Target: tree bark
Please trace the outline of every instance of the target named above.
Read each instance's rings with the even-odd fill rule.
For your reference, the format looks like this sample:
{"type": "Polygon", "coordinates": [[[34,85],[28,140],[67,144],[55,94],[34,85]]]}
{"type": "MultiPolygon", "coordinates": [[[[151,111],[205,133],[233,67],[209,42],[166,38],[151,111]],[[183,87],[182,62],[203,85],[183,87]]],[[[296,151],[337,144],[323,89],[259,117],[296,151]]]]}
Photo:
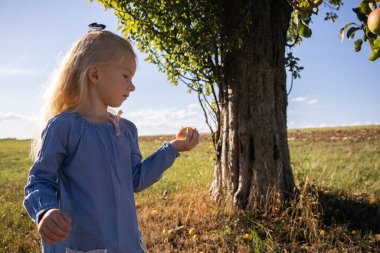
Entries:
{"type": "Polygon", "coordinates": [[[238,33],[240,38],[236,41],[241,43],[240,47],[234,47],[226,52],[222,58],[223,66],[223,84],[220,88],[220,101],[222,110],[219,124],[222,130],[219,143],[221,152],[217,156],[213,182],[209,191],[216,201],[224,200],[231,201],[237,206],[244,209],[252,207],[258,198],[265,197],[273,189],[277,189],[283,199],[288,199],[295,187],[291,166],[287,139],[286,110],[287,105],[285,59],[286,36],[292,10],[286,0],[257,0],[252,2],[237,0],[224,2],[223,32],[226,37],[233,37],[236,33],[236,29],[242,25],[246,26],[243,33],[238,33]]]}

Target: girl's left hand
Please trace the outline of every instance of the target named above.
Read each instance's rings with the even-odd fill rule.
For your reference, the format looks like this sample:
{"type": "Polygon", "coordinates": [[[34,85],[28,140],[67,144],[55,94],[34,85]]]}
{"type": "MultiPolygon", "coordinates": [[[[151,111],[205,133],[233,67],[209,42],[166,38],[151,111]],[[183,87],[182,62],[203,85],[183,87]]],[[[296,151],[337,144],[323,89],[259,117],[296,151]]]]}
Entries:
{"type": "Polygon", "coordinates": [[[187,151],[191,150],[193,148],[198,144],[200,140],[200,136],[198,131],[196,128],[192,128],[192,131],[187,131],[186,135],[184,139],[177,139],[173,140],[170,142],[173,146],[178,152],[187,151]]]}

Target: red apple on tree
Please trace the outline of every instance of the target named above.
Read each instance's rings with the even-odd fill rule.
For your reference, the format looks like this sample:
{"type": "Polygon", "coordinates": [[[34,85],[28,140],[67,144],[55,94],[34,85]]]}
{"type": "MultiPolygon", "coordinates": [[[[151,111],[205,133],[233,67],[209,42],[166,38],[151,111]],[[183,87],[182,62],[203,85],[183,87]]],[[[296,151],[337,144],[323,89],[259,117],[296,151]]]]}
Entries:
{"type": "Polygon", "coordinates": [[[380,8],[378,8],[374,10],[369,14],[367,21],[367,24],[369,29],[373,34],[380,35],[380,8]]]}

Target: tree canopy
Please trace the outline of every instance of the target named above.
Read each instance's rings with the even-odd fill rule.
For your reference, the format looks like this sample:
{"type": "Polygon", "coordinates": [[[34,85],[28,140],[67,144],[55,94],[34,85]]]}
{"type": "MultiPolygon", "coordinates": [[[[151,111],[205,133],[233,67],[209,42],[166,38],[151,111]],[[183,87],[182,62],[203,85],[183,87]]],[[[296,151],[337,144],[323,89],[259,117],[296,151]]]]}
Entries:
{"type": "MultiPolygon", "coordinates": [[[[220,2],[213,0],[188,1],[180,0],[161,1],[153,0],[96,0],[109,9],[113,9],[119,21],[118,29],[122,30],[124,36],[137,44],[138,49],[147,54],[146,60],[157,65],[160,71],[166,73],[169,81],[173,84],[184,83],[189,88],[189,92],[193,91],[198,94],[199,101],[205,113],[206,122],[213,134],[213,141],[215,146],[220,134],[220,129],[218,124],[220,115],[220,105],[218,97],[218,89],[224,85],[222,75],[223,60],[227,51],[243,46],[242,34],[249,29],[254,20],[249,19],[250,7],[255,3],[251,0],[240,12],[240,26],[234,29],[234,34],[228,34],[223,29],[228,21],[228,17],[224,17],[224,9],[220,8],[220,2]]],[[[294,45],[300,45],[303,38],[308,38],[312,36],[310,25],[313,15],[318,15],[321,4],[331,10],[325,14],[325,20],[335,21],[338,17],[339,8],[343,5],[343,0],[286,0],[293,8],[288,31],[288,42],[287,46],[290,50],[294,45]]],[[[340,30],[340,37],[342,41],[345,36],[351,39],[361,31],[363,35],[354,42],[354,51],[360,51],[363,43],[369,43],[372,53],[368,60],[374,61],[380,57],[380,39],[368,29],[367,22],[368,14],[377,7],[378,0],[362,0],[354,10],[358,20],[349,23],[340,30]]],[[[297,64],[299,60],[289,49],[286,58],[286,66],[293,78],[299,78],[302,67],[297,64]]]]}

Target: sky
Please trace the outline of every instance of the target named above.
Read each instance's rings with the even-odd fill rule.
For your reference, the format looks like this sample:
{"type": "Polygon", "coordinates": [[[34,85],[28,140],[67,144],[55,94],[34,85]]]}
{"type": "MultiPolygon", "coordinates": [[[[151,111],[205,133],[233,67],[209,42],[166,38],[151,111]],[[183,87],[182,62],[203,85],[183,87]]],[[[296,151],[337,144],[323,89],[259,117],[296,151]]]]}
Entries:
{"type": "MultiPolygon", "coordinates": [[[[106,10],[99,3],[86,0],[17,0],[13,1],[0,1],[0,20],[2,27],[0,42],[0,138],[12,138],[23,139],[30,138],[37,120],[41,103],[41,95],[48,82],[49,77],[61,58],[75,40],[88,31],[88,24],[95,22],[105,24],[110,31],[121,34],[117,29],[118,21],[112,10],[106,10]]],[[[357,20],[351,9],[360,1],[349,0],[341,9],[336,23],[327,22],[323,20],[326,10],[322,9],[311,25],[313,32],[312,38],[302,40],[301,46],[293,49],[293,54],[300,59],[300,64],[305,68],[301,73],[301,79],[296,79],[288,99],[288,128],[326,127],[358,125],[380,124],[380,61],[369,62],[370,48],[365,44],[359,54],[354,51],[353,40],[344,40],[343,44],[339,38],[339,31],[346,23],[357,20]]],[[[158,71],[156,66],[144,61],[145,56],[134,47],[138,57],[138,65],[134,80],[136,89],[120,109],[124,112],[122,116],[135,123],[141,135],[174,134],[180,126],[194,126],[202,132],[208,131],[196,94],[189,94],[185,85],[173,86],[168,82],[165,74],[158,71]]]]}

